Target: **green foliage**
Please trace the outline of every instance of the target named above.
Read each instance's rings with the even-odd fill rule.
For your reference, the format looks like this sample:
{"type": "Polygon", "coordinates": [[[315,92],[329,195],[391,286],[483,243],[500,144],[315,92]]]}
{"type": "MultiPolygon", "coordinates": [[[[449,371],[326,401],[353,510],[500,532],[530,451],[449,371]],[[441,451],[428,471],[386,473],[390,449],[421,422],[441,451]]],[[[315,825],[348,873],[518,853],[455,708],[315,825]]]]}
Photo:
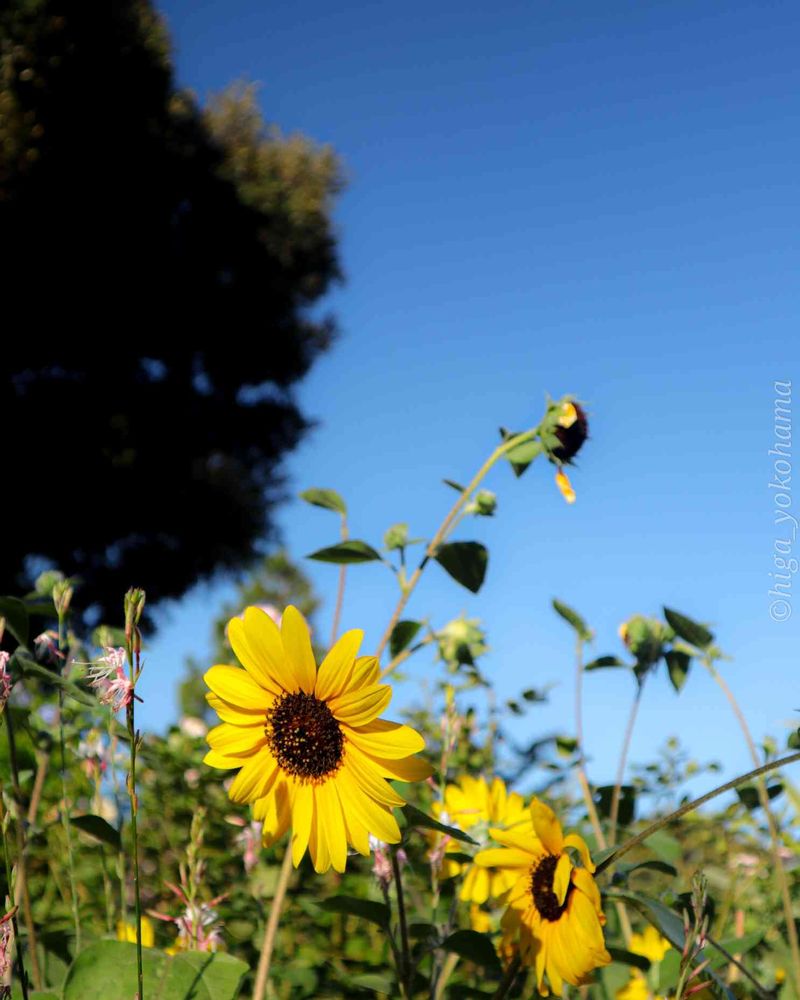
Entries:
{"type": "Polygon", "coordinates": [[[474,593],[479,591],[484,581],[488,562],[488,552],[485,546],[480,543],[472,541],[446,543],[438,548],[435,557],[436,561],[447,571],[450,576],[467,589],[474,593]]]}
{"type": "Polygon", "coordinates": [[[345,502],[336,491],[330,489],[312,488],[304,491],[300,493],[300,498],[312,505],[337,512],[343,516],[346,516],[347,510],[345,502]]]}
{"type": "MultiPolygon", "coordinates": [[[[220,953],[187,952],[171,956],[155,949],[143,950],[144,980],[151,985],[151,994],[162,1000],[235,1000],[248,966],[236,958],[220,953]]],[[[102,941],[89,947],[78,956],[68,972],[63,991],[63,1000],[127,1000],[137,992],[136,945],[124,942],[102,941]]]]}
{"type": "Polygon", "coordinates": [[[395,657],[404,650],[408,648],[419,632],[423,623],[411,620],[400,620],[395,626],[391,633],[389,645],[391,658],[395,657]]]}
{"type": "Polygon", "coordinates": [[[554,598],[552,601],[552,607],[574,630],[581,641],[587,642],[592,640],[593,634],[581,616],[575,611],[567,605],[559,600],[554,598]]]}
{"type": "Polygon", "coordinates": [[[380,554],[367,543],[359,540],[347,540],[316,551],[306,557],[318,561],[344,565],[354,564],[381,560],[380,554]]]}

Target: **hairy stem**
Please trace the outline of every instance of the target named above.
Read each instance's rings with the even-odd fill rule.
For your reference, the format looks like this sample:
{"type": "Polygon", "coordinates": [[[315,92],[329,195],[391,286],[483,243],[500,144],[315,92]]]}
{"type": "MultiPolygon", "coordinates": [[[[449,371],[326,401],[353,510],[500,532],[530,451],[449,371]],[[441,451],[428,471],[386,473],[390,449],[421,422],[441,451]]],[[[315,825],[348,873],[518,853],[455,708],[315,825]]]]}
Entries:
{"type": "Polygon", "coordinates": [[[616,835],[622,786],[633,732],[641,700],[646,674],[637,683],[636,691],[627,723],[620,755],[616,778],[612,796],[609,821],[610,827],[609,836],[612,843],[616,839],[616,835]]]}
{"type": "Polygon", "coordinates": [[[253,1000],[263,1000],[268,980],[280,917],[292,870],[292,859],[291,840],[287,844],[266,927],[257,971],[253,994],[253,1000]]]}
{"type": "Polygon", "coordinates": [[[396,849],[389,848],[397,901],[398,921],[400,932],[400,948],[401,966],[398,971],[404,995],[410,998],[412,973],[407,919],[402,881],[402,875],[396,849]]]}
{"type": "Polygon", "coordinates": [[[739,776],[684,804],[666,816],[659,819],[650,824],[643,830],[623,843],[620,847],[616,848],[596,867],[595,876],[599,875],[626,854],[649,838],[654,833],[686,814],[700,807],[726,791],[732,790],[742,783],[752,780],[781,767],[800,761],[800,751],[780,759],[768,763],[739,776]]]}
{"type": "MultiPolygon", "coordinates": [[[[531,439],[535,432],[530,430],[509,438],[496,448],[480,468],[468,485],[459,496],[452,508],[427,546],[421,561],[404,587],[391,618],[377,648],[375,655],[380,658],[402,613],[428,562],[435,557],[437,551],[455,525],[457,519],[463,507],[494,465],[505,453],[524,441],[531,439]]],[[[397,664],[392,663],[381,675],[386,677],[397,664]]]]}
{"type": "MultiPolygon", "coordinates": [[[[16,812],[14,824],[17,848],[17,873],[13,903],[18,906],[21,904],[25,923],[33,984],[35,989],[40,989],[43,985],[37,954],[37,940],[31,905],[27,876],[27,845],[23,819],[23,800],[19,777],[19,771],[12,713],[8,704],[4,713],[8,741],[9,757],[16,812]]],[[[17,948],[21,947],[17,940],[17,948]]]]}
{"type": "MultiPolygon", "coordinates": [[[[800,947],[787,877],[780,855],[780,841],[778,827],[771,808],[765,782],[759,777],[756,783],[760,803],[764,811],[768,826],[774,863],[775,877],[781,897],[790,948],[796,992],[800,997],[800,947]]],[[[754,764],[758,767],[760,759],[745,717],[732,691],[711,661],[703,660],[704,665],[724,694],[738,722],[754,764]]]]}

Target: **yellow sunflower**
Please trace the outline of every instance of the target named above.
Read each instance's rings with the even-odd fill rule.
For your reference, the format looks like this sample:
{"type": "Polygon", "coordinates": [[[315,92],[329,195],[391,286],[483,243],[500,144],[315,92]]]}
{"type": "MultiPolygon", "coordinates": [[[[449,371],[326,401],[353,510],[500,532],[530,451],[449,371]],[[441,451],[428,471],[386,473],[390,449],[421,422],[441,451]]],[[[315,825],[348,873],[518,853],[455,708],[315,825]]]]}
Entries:
{"type": "Polygon", "coordinates": [[[291,849],[295,867],[308,849],[316,871],[345,870],[348,843],[364,856],[369,856],[369,834],[388,843],[398,843],[401,834],[391,809],[405,803],[386,780],[415,781],[429,777],[433,768],[413,755],[424,748],[424,739],[410,727],[378,718],[393,696],[390,686],[378,684],[379,666],[376,657],[357,657],[364,632],[355,629],[342,635],[317,669],[306,622],[298,610],[290,605],[284,612],[280,629],[266,612],[253,606],[246,609],[243,619],[233,617],[228,626],[229,643],[244,668],[216,664],[204,675],[211,692],[206,697],[223,722],[208,732],[205,764],[224,769],[240,768],[229,789],[229,797],[236,803],[253,803],[254,818],[261,821],[263,844],[268,847],[292,827],[291,849]]]}
{"type": "Polygon", "coordinates": [[[584,840],[574,833],[564,838],[560,824],[552,810],[538,799],[533,799],[530,808],[532,829],[492,830],[491,836],[505,847],[482,851],[475,858],[477,865],[505,869],[516,876],[501,925],[506,936],[519,935],[520,956],[523,962],[535,967],[539,993],[548,996],[545,974],[554,993],[560,996],[564,981],[574,986],[588,983],[592,969],[608,964],[611,958],[605,947],[602,929],[605,919],[601,909],[600,893],[593,878],[595,868],[584,840]],[[567,848],[577,850],[584,867],[574,867],[567,848]]]}
{"type": "MultiPolygon", "coordinates": [[[[525,823],[530,829],[530,818],[521,795],[515,792],[508,793],[504,782],[497,776],[489,785],[484,777],[462,776],[457,783],[446,785],[443,801],[433,803],[433,813],[441,822],[469,833],[475,840],[487,842],[490,827],[512,828],[525,823]]],[[[442,878],[454,877],[467,869],[460,891],[461,900],[482,904],[490,898],[496,899],[513,886],[514,875],[504,870],[492,870],[447,859],[447,853],[463,853],[468,846],[451,838],[446,844],[441,869],[442,878]]],[[[433,835],[434,853],[442,835],[433,835]]]]}

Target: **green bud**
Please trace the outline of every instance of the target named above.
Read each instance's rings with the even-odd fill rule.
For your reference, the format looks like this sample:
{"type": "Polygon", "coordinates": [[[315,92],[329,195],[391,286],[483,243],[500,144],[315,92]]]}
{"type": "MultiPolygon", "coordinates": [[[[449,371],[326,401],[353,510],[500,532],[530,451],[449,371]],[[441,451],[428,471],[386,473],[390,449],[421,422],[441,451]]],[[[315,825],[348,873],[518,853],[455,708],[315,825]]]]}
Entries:
{"type": "Polygon", "coordinates": [[[472,666],[479,657],[488,650],[485,631],[481,628],[479,619],[467,619],[462,616],[451,621],[436,633],[439,656],[453,672],[461,666],[472,666]]]}
{"type": "Polygon", "coordinates": [[[640,615],[635,615],[619,628],[620,637],[636,659],[638,667],[646,669],[654,665],[663,656],[663,646],[666,639],[666,626],[658,620],[640,615]]]}
{"type": "Polygon", "coordinates": [[[64,574],[58,570],[48,570],[41,573],[37,578],[34,585],[35,592],[40,596],[51,597],[55,586],[64,580],[64,574]]]}
{"type": "Polygon", "coordinates": [[[68,612],[74,591],[69,580],[61,578],[54,583],[52,590],[52,597],[57,615],[61,617],[68,612]]]}
{"type": "Polygon", "coordinates": [[[488,490],[479,490],[473,499],[465,508],[466,513],[478,516],[493,516],[497,507],[497,501],[496,494],[488,490]]]}
{"type": "Polygon", "coordinates": [[[398,523],[393,525],[385,532],[383,541],[386,548],[391,551],[405,547],[408,543],[408,525],[405,523],[398,523]]]}

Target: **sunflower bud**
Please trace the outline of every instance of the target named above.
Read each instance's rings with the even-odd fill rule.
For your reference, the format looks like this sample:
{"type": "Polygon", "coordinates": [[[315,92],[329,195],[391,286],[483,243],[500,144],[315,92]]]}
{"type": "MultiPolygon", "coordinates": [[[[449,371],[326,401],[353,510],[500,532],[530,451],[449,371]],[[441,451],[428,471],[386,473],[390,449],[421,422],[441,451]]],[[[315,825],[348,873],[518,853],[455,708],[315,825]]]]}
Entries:
{"type": "Polygon", "coordinates": [[[663,645],[667,638],[664,625],[659,620],[639,615],[635,615],[619,627],[618,634],[626,646],[634,656],[641,667],[649,667],[655,664],[663,654],[663,645]]]}

